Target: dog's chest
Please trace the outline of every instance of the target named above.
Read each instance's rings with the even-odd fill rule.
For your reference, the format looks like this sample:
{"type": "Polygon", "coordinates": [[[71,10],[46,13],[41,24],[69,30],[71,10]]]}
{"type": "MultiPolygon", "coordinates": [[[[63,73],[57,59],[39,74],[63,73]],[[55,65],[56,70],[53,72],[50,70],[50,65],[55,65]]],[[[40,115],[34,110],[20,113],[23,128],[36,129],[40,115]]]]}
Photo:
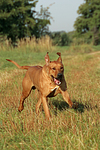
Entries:
{"type": "Polygon", "coordinates": [[[59,89],[58,91],[59,87],[60,86],[56,86],[56,87],[50,89],[50,92],[47,97],[52,97],[56,96],[59,92],[58,93],[59,89]]]}
{"type": "Polygon", "coordinates": [[[58,89],[59,87],[60,86],[55,86],[57,87],[52,88],[51,91],[52,92],[58,89]]]}

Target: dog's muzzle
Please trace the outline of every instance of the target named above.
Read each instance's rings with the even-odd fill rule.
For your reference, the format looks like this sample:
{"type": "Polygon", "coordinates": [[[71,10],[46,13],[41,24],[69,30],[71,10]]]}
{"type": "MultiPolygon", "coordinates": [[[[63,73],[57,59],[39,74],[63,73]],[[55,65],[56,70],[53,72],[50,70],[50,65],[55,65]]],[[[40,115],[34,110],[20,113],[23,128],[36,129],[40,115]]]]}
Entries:
{"type": "Polygon", "coordinates": [[[61,83],[63,75],[62,73],[58,73],[57,76],[57,78],[56,78],[52,76],[54,83],[59,86],[61,83]]]}

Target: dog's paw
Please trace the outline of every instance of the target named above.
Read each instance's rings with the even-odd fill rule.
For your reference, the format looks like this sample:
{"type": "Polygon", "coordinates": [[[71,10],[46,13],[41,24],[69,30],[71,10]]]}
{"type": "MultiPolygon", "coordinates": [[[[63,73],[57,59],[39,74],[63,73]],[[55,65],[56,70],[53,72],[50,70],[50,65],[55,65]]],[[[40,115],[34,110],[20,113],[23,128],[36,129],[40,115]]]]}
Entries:
{"type": "Polygon", "coordinates": [[[77,109],[79,104],[77,102],[73,102],[72,108],[75,109],[77,109]]]}
{"type": "Polygon", "coordinates": [[[24,108],[24,106],[19,106],[18,111],[21,112],[24,108]]]}

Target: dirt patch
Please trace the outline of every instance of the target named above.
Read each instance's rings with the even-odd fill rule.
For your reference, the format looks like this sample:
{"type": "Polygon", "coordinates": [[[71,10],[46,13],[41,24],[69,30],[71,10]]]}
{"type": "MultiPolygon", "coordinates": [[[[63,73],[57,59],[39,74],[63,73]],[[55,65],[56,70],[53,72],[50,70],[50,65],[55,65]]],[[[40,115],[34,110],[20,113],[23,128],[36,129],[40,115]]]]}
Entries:
{"type": "Polygon", "coordinates": [[[100,51],[95,52],[89,53],[89,55],[93,55],[98,54],[100,53],[100,51]]]}

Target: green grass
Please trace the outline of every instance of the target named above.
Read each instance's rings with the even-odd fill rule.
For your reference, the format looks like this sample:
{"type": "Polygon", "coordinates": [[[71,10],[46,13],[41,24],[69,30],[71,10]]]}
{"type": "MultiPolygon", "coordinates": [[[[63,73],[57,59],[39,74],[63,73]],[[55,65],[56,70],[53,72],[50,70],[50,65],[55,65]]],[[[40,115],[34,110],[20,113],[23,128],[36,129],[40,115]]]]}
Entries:
{"type": "Polygon", "coordinates": [[[0,50],[0,149],[5,150],[59,150],[100,150],[100,53],[95,52],[95,50],[92,46],[92,53],[90,52],[86,53],[82,51],[78,52],[71,50],[71,47],[55,47],[49,54],[51,60],[55,60],[58,56],[56,54],[57,51],[61,51],[65,70],[65,76],[68,86],[68,91],[73,102],[76,101],[79,103],[79,107],[75,110],[68,107],[68,106],[64,101],[61,95],[56,96],[55,98],[49,99],[49,107],[52,117],[51,122],[46,120],[44,112],[42,106],[38,117],[35,112],[35,105],[37,101],[37,96],[33,90],[30,95],[25,101],[24,109],[20,114],[18,111],[18,107],[21,93],[22,89],[22,80],[24,76],[26,71],[17,69],[16,66],[11,63],[6,61],[5,59],[11,59],[15,61],[21,65],[35,65],[37,64],[42,65],[46,64],[44,58],[47,50],[46,49],[42,52],[35,52],[29,49],[25,50],[13,49],[8,51],[0,50]]]}

